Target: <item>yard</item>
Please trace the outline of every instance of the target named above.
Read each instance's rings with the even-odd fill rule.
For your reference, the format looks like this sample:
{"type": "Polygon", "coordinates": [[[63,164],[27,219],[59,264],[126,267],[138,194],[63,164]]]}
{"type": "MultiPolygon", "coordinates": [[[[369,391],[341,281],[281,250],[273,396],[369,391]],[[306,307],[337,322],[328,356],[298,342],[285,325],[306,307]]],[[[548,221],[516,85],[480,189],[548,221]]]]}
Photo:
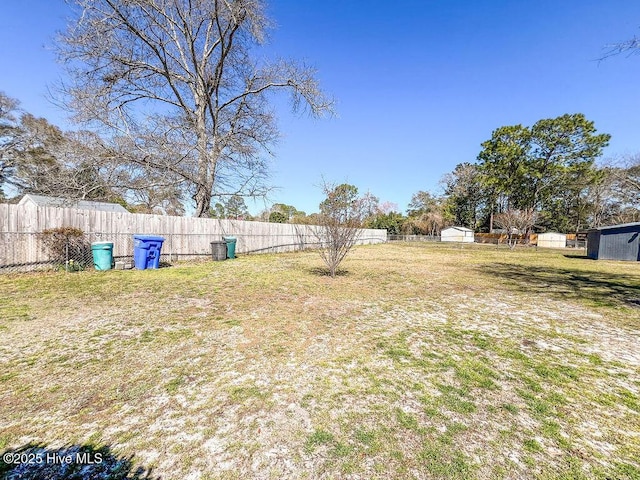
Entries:
{"type": "Polygon", "coordinates": [[[158,270],[31,274],[0,277],[0,452],[10,454],[0,466],[0,476],[31,472],[34,479],[60,471],[58,478],[241,479],[557,479],[640,479],[640,264],[633,262],[590,261],[566,251],[504,250],[493,247],[398,243],[355,248],[342,266],[347,270],[333,280],[323,274],[317,252],[244,256],[233,261],[186,264],[158,270]],[[81,452],[97,461],[87,466],[55,460],[81,452]],[[32,465],[21,463],[30,453],[32,465]]]}

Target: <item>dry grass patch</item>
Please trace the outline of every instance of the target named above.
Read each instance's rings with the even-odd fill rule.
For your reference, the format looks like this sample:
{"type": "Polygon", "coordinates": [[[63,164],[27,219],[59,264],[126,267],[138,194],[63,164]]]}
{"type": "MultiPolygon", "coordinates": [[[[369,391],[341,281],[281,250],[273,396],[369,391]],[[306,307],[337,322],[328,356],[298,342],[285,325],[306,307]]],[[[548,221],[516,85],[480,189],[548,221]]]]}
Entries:
{"type": "Polygon", "coordinates": [[[320,260],[315,252],[241,257],[235,261],[179,265],[154,271],[81,272],[0,277],[0,419],[0,446],[7,451],[36,444],[49,449],[71,446],[106,450],[130,477],[138,467],[150,478],[386,478],[542,478],[640,478],[640,376],[639,325],[640,271],[637,264],[589,261],[550,251],[509,251],[477,246],[390,244],[356,248],[344,264],[345,272],[334,279],[319,274],[320,260]]]}

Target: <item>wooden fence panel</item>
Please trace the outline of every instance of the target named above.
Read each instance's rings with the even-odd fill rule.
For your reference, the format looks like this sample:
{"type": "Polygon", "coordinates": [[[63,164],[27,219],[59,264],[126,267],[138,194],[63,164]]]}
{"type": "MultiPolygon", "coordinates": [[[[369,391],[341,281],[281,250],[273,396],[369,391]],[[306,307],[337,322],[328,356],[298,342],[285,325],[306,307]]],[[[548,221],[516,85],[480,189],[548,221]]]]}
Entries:
{"type": "MultiPolygon", "coordinates": [[[[224,235],[237,237],[236,252],[241,253],[280,252],[297,250],[318,246],[317,226],[181,217],[86,210],[28,205],[0,204],[0,243],[3,243],[0,265],[11,263],[15,264],[46,261],[46,253],[38,250],[37,234],[46,229],[69,226],[81,229],[91,241],[114,241],[114,257],[132,255],[132,234],[158,235],[164,237],[163,254],[174,257],[210,254],[212,241],[220,241],[224,235]]],[[[362,229],[359,236],[359,244],[386,242],[386,230],[362,229]]]]}

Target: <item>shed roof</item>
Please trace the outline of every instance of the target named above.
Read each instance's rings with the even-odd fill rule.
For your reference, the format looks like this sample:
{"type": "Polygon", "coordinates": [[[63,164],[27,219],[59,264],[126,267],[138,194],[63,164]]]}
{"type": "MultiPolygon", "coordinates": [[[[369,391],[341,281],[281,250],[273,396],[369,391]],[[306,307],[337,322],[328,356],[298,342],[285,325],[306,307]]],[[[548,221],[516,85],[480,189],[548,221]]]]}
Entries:
{"type": "Polygon", "coordinates": [[[634,223],[629,223],[600,227],[590,230],[592,231],[599,230],[597,231],[612,229],[621,228],[632,227],[636,227],[640,228],[640,222],[632,222],[634,223]]]}
{"type": "Polygon", "coordinates": [[[470,229],[465,227],[459,226],[452,226],[444,229],[443,230],[443,231],[452,230],[457,230],[465,232],[472,232],[474,231],[470,229]]]}
{"type": "Polygon", "coordinates": [[[566,238],[566,234],[557,232],[544,232],[537,234],[538,238],[546,236],[565,236],[566,238]]]}
{"type": "Polygon", "coordinates": [[[127,213],[129,212],[121,205],[115,203],[101,202],[65,198],[59,197],[53,197],[30,194],[25,194],[18,204],[23,205],[30,201],[39,206],[61,207],[74,208],[88,210],[127,213]]]}

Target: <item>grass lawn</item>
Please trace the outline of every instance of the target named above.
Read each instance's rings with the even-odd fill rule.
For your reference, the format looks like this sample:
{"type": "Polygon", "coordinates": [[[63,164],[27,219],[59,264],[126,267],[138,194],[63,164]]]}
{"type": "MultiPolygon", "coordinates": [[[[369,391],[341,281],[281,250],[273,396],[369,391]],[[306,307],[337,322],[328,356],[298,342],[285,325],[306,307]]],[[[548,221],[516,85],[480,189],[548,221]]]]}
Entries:
{"type": "MultiPolygon", "coordinates": [[[[355,248],[342,266],[347,270],[334,279],[323,275],[317,252],[245,256],[233,261],[185,264],[158,270],[31,274],[0,277],[0,453],[63,454],[82,452],[101,455],[103,473],[90,478],[258,479],[640,479],[640,263],[590,261],[555,251],[497,250],[493,247],[398,243],[355,248]]],[[[0,463],[0,476],[38,470],[14,460],[12,465],[0,463]]],[[[59,478],[83,478],[80,466],[73,462],[59,478]]]]}

